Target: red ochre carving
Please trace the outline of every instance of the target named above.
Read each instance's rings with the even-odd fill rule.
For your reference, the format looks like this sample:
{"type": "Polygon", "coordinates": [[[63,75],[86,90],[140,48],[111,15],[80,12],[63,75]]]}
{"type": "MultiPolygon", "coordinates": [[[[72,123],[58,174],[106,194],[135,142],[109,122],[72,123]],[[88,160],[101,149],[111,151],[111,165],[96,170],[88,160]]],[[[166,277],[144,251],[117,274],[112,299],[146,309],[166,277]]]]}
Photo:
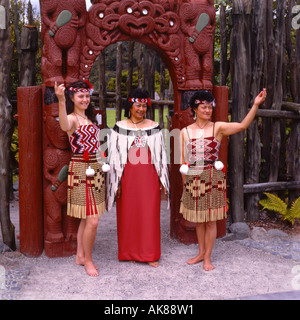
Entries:
{"type": "Polygon", "coordinates": [[[64,166],[69,164],[71,153],[69,142],[66,133],[61,130],[58,120],[58,104],[54,103],[49,105],[44,105],[43,120],[44,135],[43,142],[43,174],[44,180],[43,184],[44,204],[44,227],[45,251],[48,256],[60,256],[69,255],[75,253],[76,245],[76,236],[78,224],[77,220],[66,215],[67,195],[67,181],[64,181],[54,192],[51,188],[57,180],[58,174],[64,166]]]}
{"type": "Polygon", "coordinates": [[[79,75],[78,68],[82,46],[82,42],[84,42],[85,36],[86,17],[87,17],[85,0],[44,0],[42,4],[42,30],[43,46],[42,71],[44,78],[44,83],[48,86],[54,87],[54,81],[61,82],[71,83],[77,80],[79,75]]]}
{"type": "Polygon", "coordinates": [[[184,35],[183,41],[184,45],[183,47],[185,59],[185,73],[186,77],[185,88],[188,89],[198,89],[196,88],[212,89],[212,85],[211,80],[213,72],[213,39],[215,28],[215,10],[213,5],[207,5],[207,1],[192,1],[182,4],[180,11],[181,29],[184,35]]]}
{"type": "Polygon", "coordinates": [[[44,77],[44,83],[48,86],[53,86],[54,81],[69,83],[79,78],[88,79],[92,67],[98,55],[104,48],[117,41],[133,40],[141,42],[157,50],[165,61],[173,76],[173,80],[180,90],[212,89],[212,62],[213,38],[215,27],[215,15],[214,2],[206,0],[190,1],[147,1],[123,0],[119,1],[111,0],[95,0],[87,13],[84,0],[68,0],[64,1],[52,0],[43,2],[42,11],[42,32],[44,44],[43,50],[42,69],[44,77]]]}

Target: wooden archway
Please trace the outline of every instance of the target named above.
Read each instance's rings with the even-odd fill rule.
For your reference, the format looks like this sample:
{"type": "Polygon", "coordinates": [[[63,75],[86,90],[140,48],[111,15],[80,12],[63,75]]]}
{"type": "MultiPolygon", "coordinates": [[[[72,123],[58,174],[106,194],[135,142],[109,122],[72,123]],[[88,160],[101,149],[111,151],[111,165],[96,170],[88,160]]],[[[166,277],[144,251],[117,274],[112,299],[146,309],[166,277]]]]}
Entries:
{"type": "MultiPolygon", "coordinates": [[[[213,0],[140,0],[94,0],[91,8],[87,12],[85,0],[52,0],[42,2],[42,28],[43,46],[42,69],[44,79],[43,92],[43,150],[44,246],[47,256],[63,256],[73,254],[76,247],[75,236],[77,227],[73,220],[65,216],[66,182],[54,194],[51,187],[63,165],[67,164],[70,158],[69,144],[65,134],[61,131],[57,122],[58,108],[56,97],[53,89],[55,81],[68,84],[79,79],[87,79],[96,58],[104,48],[115,42],[129,40],[141,42],[157,51],[168,68],[171,76],[174,88],[174,115],[172,121],[172,128],[182,128],[193,121],[190,112],[186,111],[188,98],[195,90],[204,89],[214,91],[218,110],[213,119],[227,121],[228,99],[227,87],[213,87],[211,80],[213,72],[213,39],[215,27],[215,12],[213,0]]],[[[194,226],[185,222],[178,213],[181,190],[175,187],[182,184],[179,172],[179,165],[172,163],[170,167],[171,195],[171,235],[186,243],[196,242],[194,226]]],[[[225,140],[220,154],[221,160],[226,163],[226,155],[227,145],[225,140]]],[[[225,234],[224,223],[219,225],[219,235],[225,234]]]]}

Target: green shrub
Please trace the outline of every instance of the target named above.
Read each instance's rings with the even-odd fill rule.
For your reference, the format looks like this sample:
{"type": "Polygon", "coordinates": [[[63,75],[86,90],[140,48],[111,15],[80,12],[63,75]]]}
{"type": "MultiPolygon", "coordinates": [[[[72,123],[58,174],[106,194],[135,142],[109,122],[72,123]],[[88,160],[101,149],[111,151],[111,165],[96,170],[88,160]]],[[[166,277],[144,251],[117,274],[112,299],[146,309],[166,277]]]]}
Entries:
{"type": "Polygon", "coordinates": [[[263,209],[267,209],[273,211],[274,211],[280,214],[282,220],[289,221],[293,226],[295,222],[295,220],[300,218],[300,197],[294,201],[290,208],[289,209],[287,203],[282,200],[277,196],[273,194],[269,193],[264,193],[267,197],[267,199],[263,199],[258,202],[263,206],[263,209]]]}

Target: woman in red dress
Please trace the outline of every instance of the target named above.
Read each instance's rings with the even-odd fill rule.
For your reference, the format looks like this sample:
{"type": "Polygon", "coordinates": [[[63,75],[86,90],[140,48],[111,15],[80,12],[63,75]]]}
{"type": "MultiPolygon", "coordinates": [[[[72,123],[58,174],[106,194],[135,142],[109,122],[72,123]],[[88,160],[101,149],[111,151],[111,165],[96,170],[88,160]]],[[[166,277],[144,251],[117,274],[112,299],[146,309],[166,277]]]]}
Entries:
{"type": "Polygon", "coordinates": [[[109,173],[107,182],[108,210],[110,210],[116,196],[117,212],[118,244],[118,260],[125,260],[145,262],[152,266],[157,267],[161,253],[160,238],[160,190],[162,186],[168,192],[169,186],[167,160],[164,147],[163,136],[157,123],[145,118],[147,110],[151,105],[151,101],[147,92],[138,88],[130,94],[126,105],[125,114],[129,119],[118,122],[113,129],[109,142],[109,158],[111,169],[109,173]]]}

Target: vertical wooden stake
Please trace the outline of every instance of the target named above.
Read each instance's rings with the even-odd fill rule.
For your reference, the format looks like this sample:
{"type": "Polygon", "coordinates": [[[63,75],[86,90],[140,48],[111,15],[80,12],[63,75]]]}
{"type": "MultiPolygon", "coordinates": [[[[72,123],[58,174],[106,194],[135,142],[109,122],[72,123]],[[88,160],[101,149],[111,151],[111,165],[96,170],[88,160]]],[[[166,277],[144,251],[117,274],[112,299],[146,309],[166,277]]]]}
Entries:
{"type": "MultiPolygon", "coordinates": [[[[222,121],[227,122],[228,120],[228,87],[224,86],[216,86],[218,87],[214,87],[213,93],[215,98],[216,103],[216,107],[214,111],[213,118],[214,122],[218,121],[222,121]]],[[[221,145],[219,154],[219,158],[223,163],[227,170],[227,156],[228,142],[228,141],[227,137],[223,137],[221,145]]],[[[225,236],[226,232],[226,219],[221,220],[217,221],[217,237],[220,237],[225,236]]]]}
{"type": "Polygon", "coordinates": [[[20,233],[20,252],[26,255],[35,257],[41,255],[43,251],[43,210],[42,201],[43,197],[42,192],[42,117],[42,88],[40,87],[19,87],[17,91],[18,107],[19,139],[19,179],[20,183],[19,188],[20,233]]]}

